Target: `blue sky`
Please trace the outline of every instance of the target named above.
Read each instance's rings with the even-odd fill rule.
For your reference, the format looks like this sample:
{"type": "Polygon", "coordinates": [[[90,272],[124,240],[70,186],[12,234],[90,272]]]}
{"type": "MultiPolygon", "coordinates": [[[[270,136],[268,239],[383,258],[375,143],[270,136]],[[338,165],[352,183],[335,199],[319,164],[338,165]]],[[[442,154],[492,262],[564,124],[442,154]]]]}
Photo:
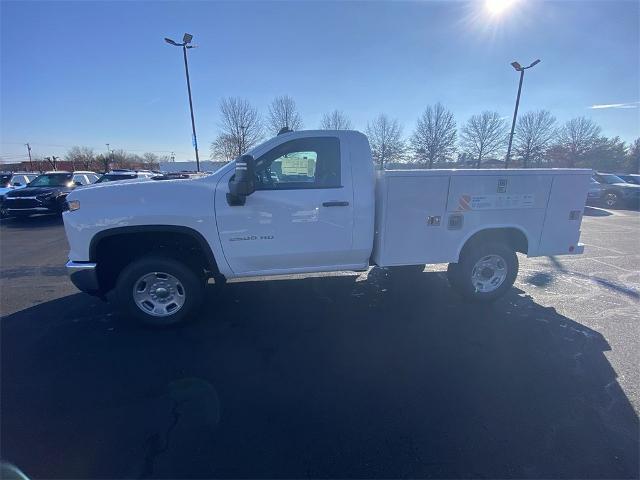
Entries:
{"type": "Polygon", "coordinates": [[[218,131],[218,103],[223,96],[242,96],[264,112],[275,95],[288,94],[295,98],[306,128],[317,128],[323,113],[336,108],[344,111],[360,131],[381,111],[400,120],[408,137],[425,105],[441,101],[454,112],[459,126],[472,114],[489,109],[511,117],[519,77],[509,64],[514,59],[525,65],[539,57],[543,62],[526,73],[520,112],[541,108],[550,109],[560,121],[585,114],[600,124],[607,136],[619,135],[627,142],[640,135],[640,29],[639,1],[552,1],[518,0],[499,16],[488,15],[484,1],[360,2],[56,2],[0,2],[1,157],[5,161],[26,155],[24,142],[31,142],[34,154],[61,155],[72,145],[89,145],[103,152],[106,143],[132,151],[176,152],[178,160],[192,159],[191,134],[181,51],[162,42],[165,35],[179,40],[184,32],[191,32],[198,47],[189,52],[197,131],[203,158],[209,155],[209,144],[218,131]],[[615,104],[619,107],[589,108],[615,104]]]}

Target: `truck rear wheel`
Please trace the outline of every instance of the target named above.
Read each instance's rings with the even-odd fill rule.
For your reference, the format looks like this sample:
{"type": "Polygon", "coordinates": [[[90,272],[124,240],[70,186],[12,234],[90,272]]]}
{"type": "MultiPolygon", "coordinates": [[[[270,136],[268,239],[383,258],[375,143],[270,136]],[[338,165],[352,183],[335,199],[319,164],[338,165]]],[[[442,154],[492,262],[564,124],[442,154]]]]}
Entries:
{"type": "Polygon", "coordinates": [[[148,256],[133,262],[124,268],[118,277],[115,292],[118,303],[126,313],[140,322],[154,326],[160,326],[173,325],[184,321],[200,307],[204,294],[204,282],[193,270],[183,263],[173,259],[154,256],[148,256]]]}
{"type": "Polygon", "coordinates": [[[482,245],[474,245],[465,250],[461,255],[459,263],[455,264],[449,264],[448,271],[448,278],[451,286],[464,296],[475,301],[493,301],[506,293],[512,286],[516,278],[519,266],[516,252],[510,247],[502,243],[490,243],[482,245]]]}

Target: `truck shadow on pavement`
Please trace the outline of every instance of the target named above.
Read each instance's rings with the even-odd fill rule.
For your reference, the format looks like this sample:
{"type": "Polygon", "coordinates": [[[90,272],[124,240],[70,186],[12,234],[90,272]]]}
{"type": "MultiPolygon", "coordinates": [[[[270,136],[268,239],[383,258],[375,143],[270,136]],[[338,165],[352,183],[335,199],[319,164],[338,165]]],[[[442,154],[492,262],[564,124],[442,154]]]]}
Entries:
{"type": "Polygon", "coordinates": [[[604,354],[611,347],[599,333],[535,302],[517,288],[492,306],[468,305],[450,291],[442,273],[422,273],[407,278],[373,270],[366,281],[356,275],[240,283],[211,288],[199,319],[186,326],[155,331],[133,325],[98,300],[79,293],[21,311],[2,319],[2,457],[35,478],[124,477],[378,477],[635,478],[638,474],[638,419],[604,354]]]}

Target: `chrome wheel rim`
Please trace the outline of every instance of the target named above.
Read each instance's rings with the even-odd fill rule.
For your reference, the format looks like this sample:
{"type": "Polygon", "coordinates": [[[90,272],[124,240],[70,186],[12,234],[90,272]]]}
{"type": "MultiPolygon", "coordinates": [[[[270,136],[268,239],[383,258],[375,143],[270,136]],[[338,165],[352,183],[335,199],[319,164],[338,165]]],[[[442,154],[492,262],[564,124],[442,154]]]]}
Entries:
{"type": "Polygon", "coordinates": [[[477,261],[472,270],[472,283],[476,292],[485,293],[489,293],[498,289],[505,281],[507,274],[507,263],[502,256],[492,254],[483,257],[477,261]]]}
{"type": "Polygon", "coordinates": [[[615,205],[617,202],[617,195],[615,194],[610,193],[606,195],[606,202],[607,206],[611,207],[615,205]]]}
{"type": "Polygon", "coordinates": [[[146,314],[157,317],[166,317],[174,314],[180,310],[184,304],[186,299],[185,290],[182,284],[177,278],[170,274],[163,272],[152,272],[141,276],[134,284],[133,289],[133,299],[137,306],[146,314]]]}

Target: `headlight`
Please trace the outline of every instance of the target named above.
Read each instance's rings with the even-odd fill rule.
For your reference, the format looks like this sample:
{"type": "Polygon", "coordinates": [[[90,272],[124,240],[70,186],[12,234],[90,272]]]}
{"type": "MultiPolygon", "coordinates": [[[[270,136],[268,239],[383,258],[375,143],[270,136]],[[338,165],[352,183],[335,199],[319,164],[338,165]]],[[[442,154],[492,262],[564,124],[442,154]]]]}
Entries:
{"type": "Polygon", "coordinates": [[[79,200],[71,200],[66,202],[67,210],[70,211],[74,211],[79,209],[80,208],[80,204],[79,200]]]}

